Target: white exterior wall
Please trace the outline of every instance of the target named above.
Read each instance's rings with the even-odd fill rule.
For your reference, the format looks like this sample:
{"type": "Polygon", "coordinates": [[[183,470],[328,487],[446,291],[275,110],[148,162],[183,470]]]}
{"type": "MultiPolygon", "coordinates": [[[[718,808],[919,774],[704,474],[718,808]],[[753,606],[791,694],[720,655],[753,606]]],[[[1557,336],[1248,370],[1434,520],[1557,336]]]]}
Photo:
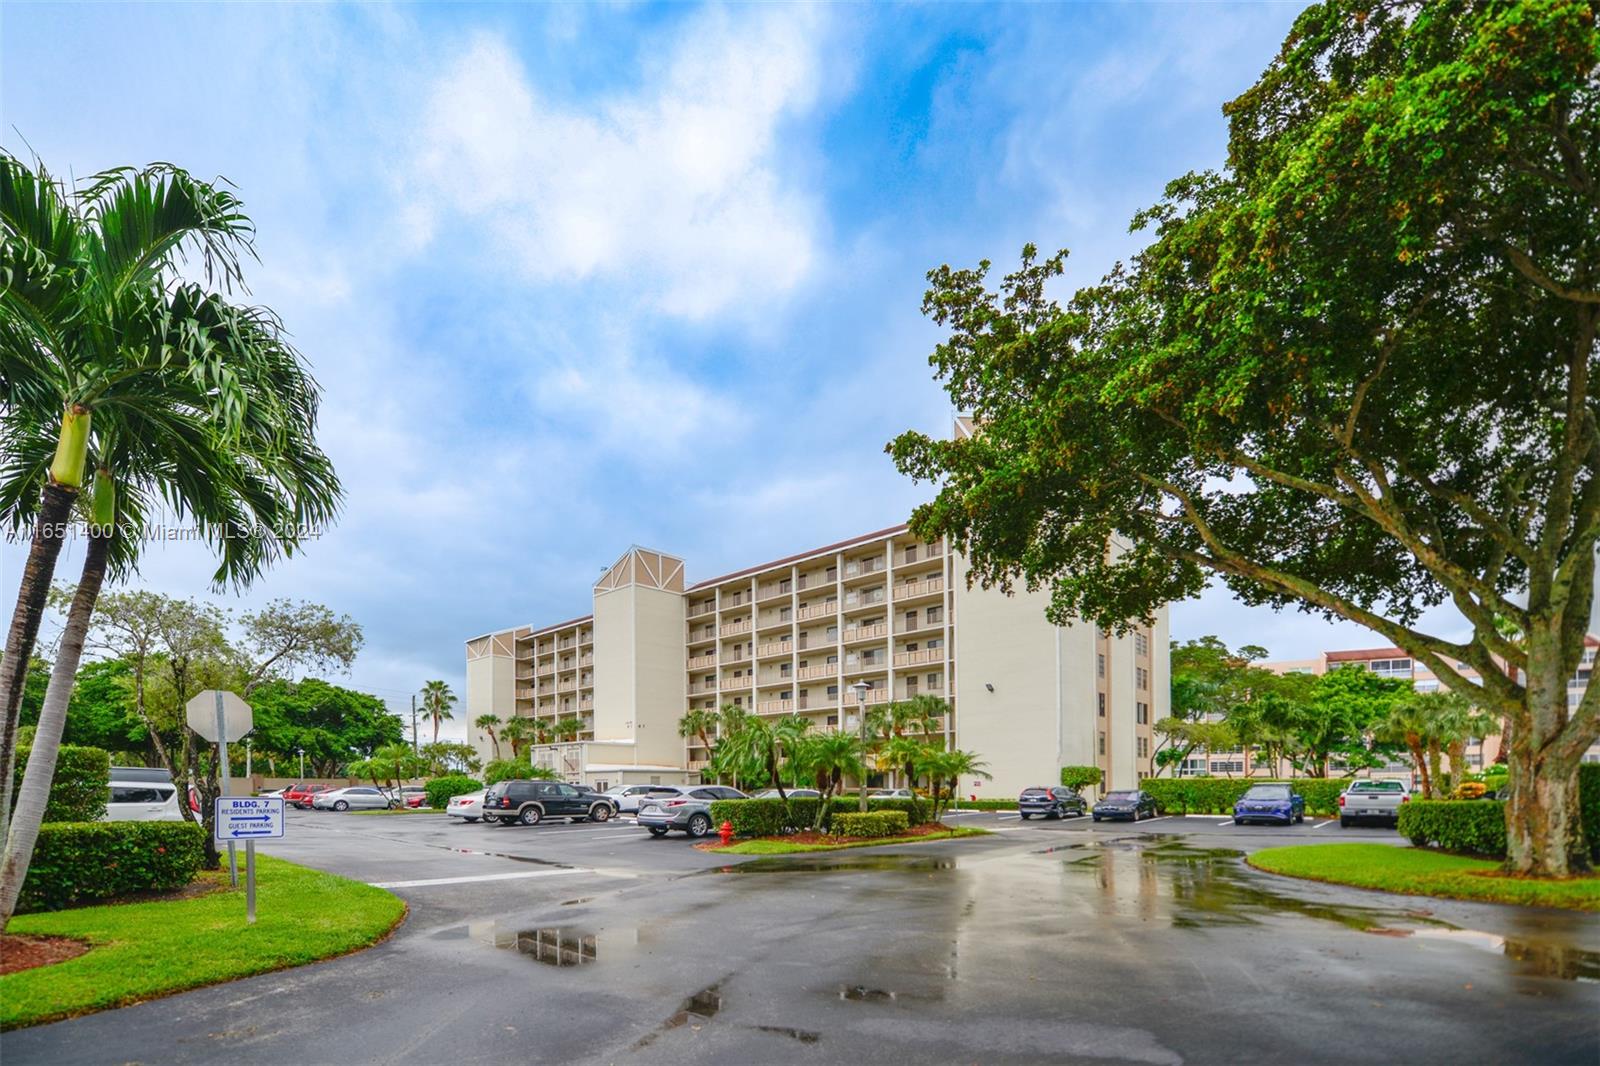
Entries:
{"type": "MultiPolygon", "coordinates": [[[[481,715],[493,713],[503,721],[513,715],[515,676],[514,659],[509,655],[489,654],[467,662],[467,734],[479,758],[486,763],[494,757],[494,747],[487,735],[471,724],[481,715]]],[[[509,747],[502,741],[499,747],[503,756],[509,756],[509,747]]]]}

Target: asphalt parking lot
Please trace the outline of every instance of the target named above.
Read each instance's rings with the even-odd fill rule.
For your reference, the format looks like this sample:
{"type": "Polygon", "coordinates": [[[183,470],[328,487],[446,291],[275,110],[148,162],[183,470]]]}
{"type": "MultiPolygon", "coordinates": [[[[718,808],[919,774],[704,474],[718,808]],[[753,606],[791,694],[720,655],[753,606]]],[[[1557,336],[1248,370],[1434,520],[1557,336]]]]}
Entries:
{"type": "Polygon", "coordinates": [[[988,837],[767,859],[727,858],[697,850],[678,834],[659,841],[626,822],[506,828],[455,824],[435,815],[382,817],[294,812],[286,841],[271,853],[391,888],[412,908],[405,926],[385,945],[345,958],[5,1036],[6,1062],[694,1062],[1330,1062],[1369,1061],[1594,1063],[1600,1056],[1600,923],[1593,916],[1392,896],[1280,879],[1245,868],[1240,853],[1285,841],[1397,840],[1389,829],[1341,829],[1317,819],[1292,827],[1234,827],[1219,816],[1095,824],[1086,819],[1038,822],[984,812],[951,817],[993,831],[988,837]]]}

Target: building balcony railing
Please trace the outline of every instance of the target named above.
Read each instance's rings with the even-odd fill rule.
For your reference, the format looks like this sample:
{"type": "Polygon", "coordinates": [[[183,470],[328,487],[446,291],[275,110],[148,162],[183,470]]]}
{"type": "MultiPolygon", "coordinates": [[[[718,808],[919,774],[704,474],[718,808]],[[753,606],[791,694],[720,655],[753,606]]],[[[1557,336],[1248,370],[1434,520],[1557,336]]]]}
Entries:
{"type": "Polygon", "coordinates": [[[882,638],[888,636],[889,630],[887,623],[876,623],[876,624],[846,628],[841,635],[846,643],[882,638]]]}
{"type": "Polygon", "coordinates": [[[881,587],[866,592],[847,594],[844,599],[844,606],[847,611],[881,604],[887,601],[887,594],[881,587]]]}
{"type": "Polygon", "coordinates": [[[776,714],[791,713],[794,708],[794,699],[778,699],[758,702],[757,711],[762,714],[776,714]]]}
{"type": "Polygon", "coordinates": [[[756,647],[756,657],[761,658],[789,655],[793,650],[794,646],[790,641],[767,642],[756,647]]]}
{"type": "Polygon", "coordinates": [[[757,600],[762,601],[791,596],[791,591],[780,582],[766,585],[759,586],[757,590],[757,600]]]}
{"type": "Polygon", "coordinates": [[[802,681],[811,680],[830,679],[838,676],[838,663],[815,666],[802,667],[797,670],[796,678],[802,681]]]}
{"type": "Polygon", "coordinates": [[[734,665],[751,661],[751,650],[746,647],[740,647],[723,652],[721,660],[724,665],[734,665]]]}
{"type": "Polygon", "coordinates": [[[901,652],[896,653],[893,660],[896,667],[910,666],[942,662],[944,649],[923,649],[915,651],[901,652]]]}
{"type": "Polygon", "coordinates": [[[594,655],[591,653],[580,658],[577,664],[579,668],[586,668],[594,666],[594,655]]]}
{"type": "Polygon", "coordinates": [[[850,655],[845,658],[845,674],[879,671],[887,668],[888,660],[886,656],[860,656],[850,655]]]}
{"type": "Polygon", "coordinates": [[[744,605],[752,602],[752,595],[747,588],[732,592],[724,591],[720,597],[722,609],[726,610],[732,608],[744,605]]]}
{"type": "Polygon", "coordinates": [[[751,632],[752,627],[750,620],[746,619],[741,621],[724,624],[719,629],[719,635],[725,637],[751,632]]]}
{"type": "Polygon", "coordinates": [[[799,575],[796,580],[796,588],[800,590],[826,588],[831,588],[837,584],[836,576],[820,573],[819,574],[799,575]]]}
{"type": "Polygon", "coordinates": [[[716,664],[716,657],[715,653],[704,655],[687,659],[687,668],[690,670],[696,670],[711,667],[716,664]]]}
{"type": "MultiPolygon", "coordinates": [[[[885,687],[873,687],[866,692],[864,703],[871,705],[886,702],[889,697],[889,690],[885,687]]],[[[843,705],[847,708],[856,706],[859,701],[855,693],[847,688],[843,688],[840,697],[843,705]]]]}
{"type": "Polygon", "coordinates": [[[575,680],[565,681],[559,684],[555,690],[559,693],[566,693],[575,692],[578,686],[575,680]]]}
{"type": "Polygon", "coordinates": [[[691,759],[687,761],[687,768],[692,771],[697,771],[706,768],[709,764],[709,760],[703,759],[691,759]]]}
{"type": "Polygon", "coordinates": [[[787,613],[775,613],[759,618],[757,624],[758,630],[770,630],[790,627],[793,623],[793,618],[787,613]]]}
{"type": "Polygon", "coordinates": [[[908,623],[902,618],[895,622],[895,634],[909,634],[941,630],[944,624],[942,619],[934,621],[921,620],[913,623],[908,623]]]}
{"type": "Polygon", "coordinates": [[[585,631],[579,634],[579,645],[593,645],[593,631],[585,631]]]}
{"type": "Polygon", "coordinates": [[[727,677],[720,679],[719,686],[722,691],[727,692],[731,691],[742,692],[751,688],[755,679],[751,676],[727,677]]]}
{"type": "Polygon", "coordinates": [[[690,604],[687,610],[687,618],[697,618],[714,614],[716,609],[716,604],[714,599],[698,604],[690,604]]]}
{"type": "Polygon", "coordinates": [[[802,606],[796,612],[797,619],[801,621],[834,616],[837,612],[838,604],[834,600],[825,603],[802,606]]]}
{"type": "Polygon", "coordinates": [[[690,695],[707,694],[715,692],[717,687],[713,684],[701,683],[690,683],[687,690],[690,695]]]}
{"type": "Polygon", "coordinates": [[[518,671],[515,678],[518,680],[530,681],[534,679],[534,672],[531,670],[518,671]]]}
{"type": "Polygon", "coordinates": [[[550,676],[555,673],[556,667],[553,659],[539,664],[536,669],[538,674],[542,676],[550,676]]]}
{"type": "Polygon", "coordinates": [[[886,561],[881,555],[870,558],[848,562],[844,565],[844,577],[847,579],[879,572],[886,568],[886,561]]]}
{"type": "Polygon", "coordinates": [[[578,703],[578,710],[581,712],[594,710],[595,703],[592,697],[580,699],[578,703]]]}
{"type": "Polygon", "coordinates": [[[535,695],[534,689],[520,687],[515,690],[515,698],[519,700],[524,700],[533,699],[535,695]]]}
{"type": "Polygon", "coordinates": [[[944,581],[942,576],[921,581],[906,583],[894,588],[894,598],[896,602],[941,593],[944,589],[944,581]]]}
{"type": "Polygon", "coordinates": [[[770,687],[791,684],[794,680],[794,676],[777,673],[757,676],[757,687],[770,687]]]}

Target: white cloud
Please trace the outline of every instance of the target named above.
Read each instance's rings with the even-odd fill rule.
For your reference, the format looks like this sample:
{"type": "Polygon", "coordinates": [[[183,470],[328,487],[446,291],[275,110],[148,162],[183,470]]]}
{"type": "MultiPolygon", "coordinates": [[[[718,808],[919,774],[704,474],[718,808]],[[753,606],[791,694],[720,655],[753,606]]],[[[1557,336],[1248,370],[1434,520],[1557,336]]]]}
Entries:
{"type": "Polygon", "coordinates": [[[646,61],[637,89],[577,104],[542,97],[507,42],[480,35],[436,81],[420,119],[420,142],[405,216],[421,240],[438,239],[453,218],[466,218],[528,278],[540,282],[604,279],[621,283],[658,310],[696,320],[737,304],[783,296],[805,277],[816,255],[818,209],[787,173],[783,133],[789,120],[806,115],[818,98],[822,9],[810,5],[701,12],[687,22],[659,61],[646,61]]]}

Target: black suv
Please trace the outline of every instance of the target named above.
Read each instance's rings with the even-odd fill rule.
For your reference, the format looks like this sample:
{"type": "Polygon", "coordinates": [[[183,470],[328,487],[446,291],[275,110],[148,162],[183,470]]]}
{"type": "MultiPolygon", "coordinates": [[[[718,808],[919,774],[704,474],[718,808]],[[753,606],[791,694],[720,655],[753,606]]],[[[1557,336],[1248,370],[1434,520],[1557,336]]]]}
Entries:
{"type": "Polygon", "coordinates": [[[1018,803],[1021,819],[1028,819],[1035,815],[1051,818],[1061,818],[1068,815],[1081,816],[1088,812],[1087,803],[1080,794],[1069,788],[1059,786],[1026,788],[1021,792],[1018,803]]]}
{"type": "Polygon", "coordinates": [[[566,818],[604,822],[616,815],[618,807],[611,798],[586,787],[557,782],[514,779],[497,783],[486,790],[482,805],[482,819],[488,825],[519,823],[526,826],[536,825],[545,818],[566,818]]]}

